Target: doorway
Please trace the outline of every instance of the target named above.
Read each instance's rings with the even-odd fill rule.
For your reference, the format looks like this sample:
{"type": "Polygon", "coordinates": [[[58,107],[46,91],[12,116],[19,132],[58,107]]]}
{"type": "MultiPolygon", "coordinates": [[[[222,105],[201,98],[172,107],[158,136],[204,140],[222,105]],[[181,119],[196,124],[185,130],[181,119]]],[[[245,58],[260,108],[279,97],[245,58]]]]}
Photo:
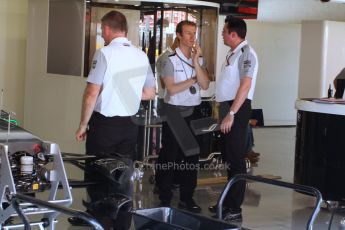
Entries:
{"type": "Polygon", "coordinates": [[[117,10],[121,12],[126,16],[129,28],[128,35],[129,40],[136,46],[143,50],[147,54],[154,72],[156,59],[165,49],[171,45],[175,37],[175,31],[177,23],[183,20],[189,20],[194,22],[198,25],[197,36],[197,40],[203,50],[203,54],[207,64],[207,68],[211,80],[214,80],[215,68],[216,50],[218,15],[218,10],[217,5],[209,5],[205,2],[196,1],[188,4],[169,3],[168,1],[154,2],[141,2],[136,5],[128,4],[124,1],[111,2],[107,3],[95,1],[90,1],[87,5],[86,15],[85,42],[85,57],[84,72],[86,76],[89,71],[93,55],[96,49],[103,47],[104,42],[101,36],[101,19],[103,15],[112,10],[117,10]]]}

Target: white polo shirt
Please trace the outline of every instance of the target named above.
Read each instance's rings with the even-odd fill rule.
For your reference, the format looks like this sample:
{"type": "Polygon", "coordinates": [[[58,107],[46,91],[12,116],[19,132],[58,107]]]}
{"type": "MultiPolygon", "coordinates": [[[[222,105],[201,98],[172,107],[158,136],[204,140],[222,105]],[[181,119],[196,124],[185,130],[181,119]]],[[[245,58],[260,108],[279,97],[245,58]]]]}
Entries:
{"type": "MultiPolygon", "coordinates": [[[[161,77],[174,77],[174,82],[177,83],[184,81],[190,78],[195,76],[196,74],[195,70],[193,66],[192,58],[186,58],[179,48],[176,48],[175,53],[170,55],[167,59],[163,60],[162,64],[162,68],[161,77]]],[[[198,83],[193,84],[196,90],[196,94],[192,94],[189,89],[179,92],[173,95],[169,95],[166,88],[165,91],[164,98],[164,102],[170,104],[174,105],[191,106],[199,105],[201,102],[200,87],[198,83]]],[[[202,57],[200,57],[199,62],[203,69],[205,67],[205,63],[202,57]]]]}
{"type": "Polygon", "coordinates": [[[253,98],[258,70],[258,59],[255,51],[248,44],[246,40],[245,40],[236,47],[233,51],[231,49],[228,53],[222,67],[220,75],[216,78],[216,101],[219,102],[234,100],[236,96],[240,83],[241,78],[246,77],[252,78],[251,87],[248,93],[247,98],[252,100],[253,98]]]}
{"type": "Polygon", "coordinates": [[[169,46],[157,59],[156,64],[156,71],[157,75],[156,80],[157,78],[158,94],[158,98],[164,99],[164,93],[165,91],[161,84],[160,78],[162,70],[162,65],[169,56],[170,55],[174,53],[174,49],[173,51],[169,46]]]}
{"type": "Polygon", "coordinates": [[[91,70],[88,77],[87,82],[99,85],[101,85],[101,91],[99,96],[98,96],[94,110],[107,117],[120,116],[131,116],[137,113],[140,105],[143,87],[151,88],[155,88],[155,80],[146,54],[139,49],[132,45],[130,41],[124,37],[112,39],[110,44],[96,51],[93,58],[91,70]]]}

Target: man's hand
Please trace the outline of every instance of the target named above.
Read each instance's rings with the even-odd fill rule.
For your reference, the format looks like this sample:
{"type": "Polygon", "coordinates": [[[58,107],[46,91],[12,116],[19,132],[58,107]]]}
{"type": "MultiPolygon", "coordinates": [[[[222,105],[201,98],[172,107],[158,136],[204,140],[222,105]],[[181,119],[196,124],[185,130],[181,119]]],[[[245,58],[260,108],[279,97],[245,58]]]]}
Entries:
{"type": "Polygon", "coordinates": [[[91,83],[87,83],[87,85],[84,91],[84,93],[82,107],[80,123],[79,127],[75,135],[76,135],[76,140],[80,141],[84,141],[86,138],[86,133],[87,127],[95,106],[97,98],[99,94],[101,89],[101,85],[99,85],[91,83]]]}
{"type": "Polygon", "coordinates": [[[87,126],[80,125],[77,131],[76,132],[76,140],[79,141],[84,141],[86,138],[86,134],[87,126]]]}
{"type": "Polygon", "coordinates": [[[249,123],[252,127],[256,127],[256,126],[258,122],[259,121],[255,119],[251,119],[250,118],[249,123]]]}
{"type": "Polygon", "coordinates": [[[226,134],[230,132],[234,121],[234,116],[233,116],[229,114],[227,114],[222,121],[220,128],[222,133],[226,134]]]}
{"type": "Polygon", "coordinates": [[[192,49],[192,56],[193,64],[195,68],[196,78],[197,78],[196,81],[199,85],[201,89],[206,90],[208,89],[210,81],[209,80],[207,70],[203,68],[199,62],[199,57],[203,56],[202,55],[202,52],[200,46],[197,44],[195,44],[192,49]]]}
{"type": "Polygon", "coordinates": [[[200,46],[197,44],[195,44],[192,49],[192,56],[194,66],[196,64],[194,63],[199,63],[199,57],[202,56],[202,52],[200,46]]]}

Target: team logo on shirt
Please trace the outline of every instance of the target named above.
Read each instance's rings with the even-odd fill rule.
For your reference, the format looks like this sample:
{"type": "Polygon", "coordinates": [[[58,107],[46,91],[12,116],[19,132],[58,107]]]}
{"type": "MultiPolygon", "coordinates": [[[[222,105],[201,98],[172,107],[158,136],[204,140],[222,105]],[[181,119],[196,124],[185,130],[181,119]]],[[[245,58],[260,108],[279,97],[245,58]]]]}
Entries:
{"type": "Polygon", "coordinates": [[[92,64],[92,68],[95,69],[97,62],[97,60],[93,60],[92,64]]]}
{"type": "Polygon", "coordinates": [[[245,60],[243,63],[243,67],[246,68],[250,68],[251,66],[251,60],[245,60]]]}

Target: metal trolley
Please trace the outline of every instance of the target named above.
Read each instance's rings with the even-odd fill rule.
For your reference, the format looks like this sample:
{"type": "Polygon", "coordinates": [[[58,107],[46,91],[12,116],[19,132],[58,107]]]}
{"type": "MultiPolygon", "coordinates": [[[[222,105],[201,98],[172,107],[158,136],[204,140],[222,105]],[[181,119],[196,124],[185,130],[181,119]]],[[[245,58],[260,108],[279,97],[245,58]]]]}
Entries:
{"type": "Polygon", "coordinates": [[[310,217],[307,224],[306,229],[310,230],[313,228],[313,224],[319,212],[322,201],[322,196],[319,190],[312,187],[284,182],[250,175],[240,174],[233,177],[226,185],[218,201],[217,213],[218,219],[213,219],[203,216],[186,211],[172,208],[156,208],[137,210],[133,212],[135,228],[139,230],[143,229],[158,230],[173,230],[177,229],[190,230],[202,230],[215,229],[219,230],[228,229],[246,229],[226,222],[221,219],[223,203],[226,195],[233,184],[240,180],[249,180],[282,187],[288,188],[311,195],[316,196],[316,204],[310,217]]]}
{"type": "Polygon", "coordinates": [[[229,229],[233,230],[238,229],[244,229],[235,225],[227,223],[221,220],[213,219],[186,211],[173,208],[161,207],[163,208],[157,208],[137,210],[133,212],[134,221],[135,225],[135,229],[140,230],[146,229],[155,230],[176,230],[180,229],[187,230],[204,230],[215,229],[220,230],[229,229]]]}

